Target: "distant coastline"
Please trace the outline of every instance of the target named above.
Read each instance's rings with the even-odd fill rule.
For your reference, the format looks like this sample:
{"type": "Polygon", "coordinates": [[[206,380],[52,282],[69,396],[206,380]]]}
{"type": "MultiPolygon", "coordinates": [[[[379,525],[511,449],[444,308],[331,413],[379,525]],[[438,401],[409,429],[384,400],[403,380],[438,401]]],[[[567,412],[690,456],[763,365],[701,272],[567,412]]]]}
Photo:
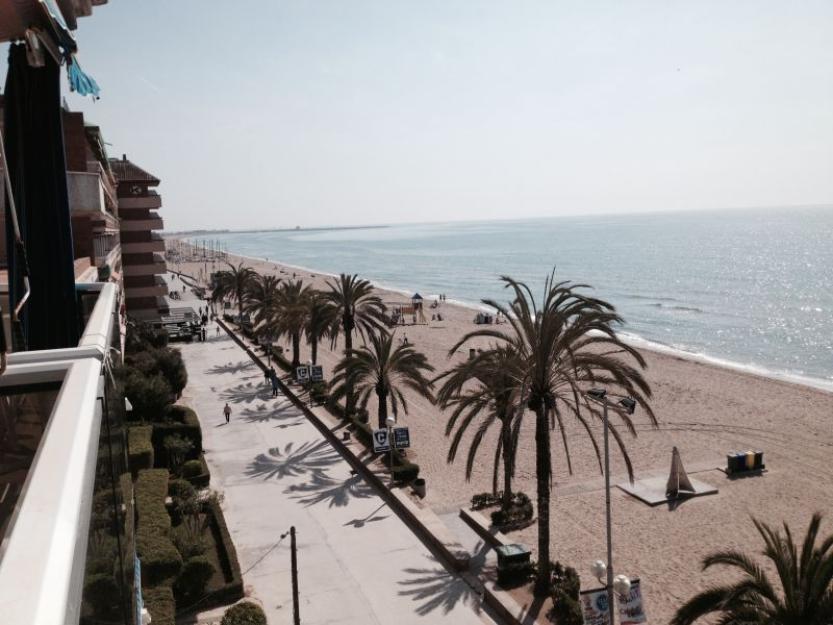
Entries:
{"type": "Polygon", "coordinates": [[[385,229],[391,227],[388,225],[357,225],[353,226],[303,227],[298,226],[291,228],[271,228],[234,230],[230,229],[192,230],[163,232],[162,236],[172,238],[186,236],[206,236],[220,234],[238,234],[261,233],[286,232],[310,232],[333,231],[358,230],[366,230],[385,229]]]}

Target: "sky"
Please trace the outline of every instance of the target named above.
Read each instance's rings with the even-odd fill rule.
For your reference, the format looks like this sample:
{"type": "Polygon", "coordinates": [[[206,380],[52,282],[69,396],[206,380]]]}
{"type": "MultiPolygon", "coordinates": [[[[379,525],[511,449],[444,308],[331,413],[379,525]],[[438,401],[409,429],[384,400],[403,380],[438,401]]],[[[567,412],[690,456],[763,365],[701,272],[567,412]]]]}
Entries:
{"type": "Polygon", "coordinates": [[[99,102],[68,94],[69,105],[101,127],[112,157],[123,154],[160,178],[166,230],[264,228],[537,217],[584,213],[609,213],[833,203],[833,1],[748,0],[627,2],[345,1],[112,0],[78,23],[80,63],[103,88],[99,102]]]}

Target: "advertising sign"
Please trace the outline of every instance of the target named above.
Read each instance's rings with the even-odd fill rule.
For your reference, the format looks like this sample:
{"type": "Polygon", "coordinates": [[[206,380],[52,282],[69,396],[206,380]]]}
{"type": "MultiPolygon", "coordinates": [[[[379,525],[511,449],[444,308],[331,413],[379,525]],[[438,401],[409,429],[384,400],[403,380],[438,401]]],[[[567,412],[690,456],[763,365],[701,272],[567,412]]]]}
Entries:
{"type": "Polygon", "coordinates": [[[394,449],[404,449],[410,447],[409,430],[407,427],[393,427],[394,443],[394,449]]]}
{"type": "Polygon", "coordinates": [[[583,617],[583,621],[585,625],[609,625],[610,621],[610,614],[608,602],[607,592],[605,588],[581,591],[580,595],[583,617]]]}
{"type": "Polygon", "coordinates": [[[618,602],[619,612],[619,619],[620,625],[636,625],[647,622],[641,593],[640,581],[637,577],[631,580],[631,587],[630,591],[626,597],[620,597],[618,602]]]}
{"type": "Polygon", "coordinates": [[[323,367],[320,365],[312,365],[310,368],[310,378],[312,382],[320,382],[324,380],[323,371],[323,367]]]}

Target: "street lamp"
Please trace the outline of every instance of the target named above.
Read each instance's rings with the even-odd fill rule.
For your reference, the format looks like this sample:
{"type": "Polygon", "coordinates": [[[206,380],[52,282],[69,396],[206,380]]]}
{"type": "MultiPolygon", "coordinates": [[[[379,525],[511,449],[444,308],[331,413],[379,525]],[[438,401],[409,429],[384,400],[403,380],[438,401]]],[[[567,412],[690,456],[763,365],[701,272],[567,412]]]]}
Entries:
{"type": "Polygon", "coordinates": [[[394,486],[394,451],[393,428],[396,422],[394,416],[388,416],[385,422],[387,426],[389,450],[390,456],[391,488],[394,486]]]}
{"type": "MultiPolygon", "coordinates": [[[[610,488],[609,436],[608,407],[612,406],[614,410],[632,415],[635,410],[637,403],[632,397],[618,396],[612,396],[617,400],[614,404],[609,397],[607,391],[601,388],[592,388],[584,394],[586,398],[603,406],[605,494],[606,508],[607,564],[597,560],[593,566],[593,573],[601,580],[602,575],[606,574],[606,586],[610,618],[610,625],[614,624],[613,601],[614,589],[611,509],[610,488]],[[597,570],[601,573],[596,575],[597,570]]],[[[626,576],[617,576],[618,579],[626,576]]],[[[630,585],[628,579],[628,591],[630,585]]]]}

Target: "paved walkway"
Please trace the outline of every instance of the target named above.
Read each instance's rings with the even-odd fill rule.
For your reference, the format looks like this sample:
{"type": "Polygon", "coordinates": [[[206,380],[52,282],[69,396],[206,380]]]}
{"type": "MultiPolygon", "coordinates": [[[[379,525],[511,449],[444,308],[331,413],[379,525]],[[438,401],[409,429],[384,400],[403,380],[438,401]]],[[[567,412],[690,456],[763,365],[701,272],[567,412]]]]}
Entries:
{"type": "Polygon", "coordinates": [[[224,332],[218,338],[211,325],[208,342],[180,345],[190,379],[183,395],[199,414],[208,464],[212,472],[211,487],[225,494],[225,517],[236,546],[247,591],[266,609],[270,625],[292,623],[289,538],[279,539],[293,524],[297,529],[301,623],[308,624],[404,625],[440,622],[466,624],[494,623],[479,607],[480,599],[463,580],[447,571],[369,485],[362,480],[294,406],[282,397],[272,398],[260,371],[224,332]],[[227,426],[221,411],[226,401],[234,410],[227,426]]]}

